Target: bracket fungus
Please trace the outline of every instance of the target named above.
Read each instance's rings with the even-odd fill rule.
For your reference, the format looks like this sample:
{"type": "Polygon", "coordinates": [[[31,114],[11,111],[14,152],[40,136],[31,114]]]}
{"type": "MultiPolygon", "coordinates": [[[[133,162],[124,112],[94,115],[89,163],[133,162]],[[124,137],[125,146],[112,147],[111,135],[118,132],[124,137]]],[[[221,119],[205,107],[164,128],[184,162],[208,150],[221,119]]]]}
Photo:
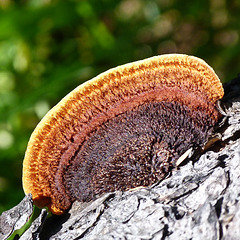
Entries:
{"type": "Polygon", "coordinates": [[[126,190],[140,186],[149,186],[165,177],[171,169],[175,167],[179,158],[186,158],[189,149],[198,149],[204,146],[208,139],[212,134],[215,126],[221,117],[217,107],[217,101],[222,98],[224,93],[221,82],[211,67],[199,58],[180,54],[169,54],[154,57],[140,61],[131,63],[111,69],[84,83],[71,92],[49,111],[36,128],[32,134],[27,148],[23,165],[23,187],[26,194],[31,193],[35,204],[40,207],[48,206],[49,210],[55,214],[61,214],[68,209],[75,200],[86,202],[93,200],[104,193],[119,190],[126,190]]]}

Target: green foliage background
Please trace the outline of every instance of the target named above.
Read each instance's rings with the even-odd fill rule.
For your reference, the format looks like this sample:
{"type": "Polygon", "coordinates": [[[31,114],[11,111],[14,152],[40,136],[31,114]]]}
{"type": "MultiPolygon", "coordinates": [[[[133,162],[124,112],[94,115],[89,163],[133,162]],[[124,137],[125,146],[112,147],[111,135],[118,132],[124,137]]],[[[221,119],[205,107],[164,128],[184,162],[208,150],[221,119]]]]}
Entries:
{"type": "Polygon", "coordinates": [[[223,82],[234,78],[240,71],[240,42],[239,38],[240,8],[240,0],[203,0],[199,1],[155,0],[54,0],[25,0],[20,1],[0,0],[0,167],[0,212],[16,205],[24,195],[21,184],[22,161],[29,137],[35,126],[49,109],[70,91],[81,83],[114,66],[164,53],[184,53],[197,56],[208,62],[215,70],[223,82]]]}

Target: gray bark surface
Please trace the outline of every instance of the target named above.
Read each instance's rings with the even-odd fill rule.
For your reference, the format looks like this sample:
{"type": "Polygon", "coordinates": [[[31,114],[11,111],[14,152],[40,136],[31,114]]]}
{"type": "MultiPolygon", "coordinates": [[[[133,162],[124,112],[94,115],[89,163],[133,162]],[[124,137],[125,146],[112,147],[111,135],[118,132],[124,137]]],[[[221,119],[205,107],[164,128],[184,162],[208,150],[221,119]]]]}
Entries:
{"type": "MultiPolygon", "coordinates": [[[[61,216],[52,216],[46,220],[46,212],[42,211],[41,215],[33,222],[31,226],[20,239],[83,239],[87,240],[92,239],[155,239],[177,240],[186,239],[210,239],[234,240],[240,239],[240,79],[226,86],[225,92],[227,93],[222,102],[222,106],[227,115],[226,120],[218,130],[221,135],[221,139],[199,156],[193,156],[185,161],[167,177],[159,183],[147,188],[139,188],[124,192],[109,193],[90,203],[81,203],[75,202],[69,212],[61,216]]],[[[4,231],[3,223],[10,212],[0,216],[0,234],[12,232],[8,227],[4,231]]],[[[16,228],[16,222],[12,221],[12,229],[16,228]]],[[[20,213],[25,214],[21,208],[20,213]]]]}
{"type": "Polygon", "coordinates": [[[0,217],[0,239],[3,240],[7,239],[13,232],[20,229],[27,223],[33,212],[33,204],[32,200],[31,195],[27,195],[18,205],[9,210],[2,213],[0,217]]]}

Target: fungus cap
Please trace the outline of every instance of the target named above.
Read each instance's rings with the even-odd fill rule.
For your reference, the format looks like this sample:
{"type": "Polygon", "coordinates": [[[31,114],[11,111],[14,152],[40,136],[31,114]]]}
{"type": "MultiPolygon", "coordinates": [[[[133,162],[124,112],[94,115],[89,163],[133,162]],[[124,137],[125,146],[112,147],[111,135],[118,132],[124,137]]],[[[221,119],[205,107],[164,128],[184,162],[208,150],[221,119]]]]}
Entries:
{"type": "Polygon", "coordinates": [[[202,60],[196,57],[179,54],[162,55],[131,63],[111,69],[82,84],[72,91],[50,110],[37,126],[30,138],[23,163],[23,187],[26,194],[31,193],[35,204],[40,207],[48,206],[50,211],[56,214],[61,214],[68,209],[74,200],[89,201],[108,191],[123,190],[139,186],[148,186],[161,179],[175,166],[177,159],[189,149],[201,147],[205,144],[220,116],[215,104],[224,94],[221,82],[211,67],[202,60]]]}

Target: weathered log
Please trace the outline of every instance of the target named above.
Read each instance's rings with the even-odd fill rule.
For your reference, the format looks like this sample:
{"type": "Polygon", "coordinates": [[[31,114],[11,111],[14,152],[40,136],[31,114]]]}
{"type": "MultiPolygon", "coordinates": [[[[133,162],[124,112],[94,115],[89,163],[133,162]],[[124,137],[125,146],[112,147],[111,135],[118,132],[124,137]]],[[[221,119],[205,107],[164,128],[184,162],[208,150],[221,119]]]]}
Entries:
{"type": "MultiPolygon", "coordinates": [[[[66,214],[59,216],[52,216],[45,220],[45,210],[20,239],[141,239],[229,239],[240,239],[240,118],[240,77],[230,84],[225,87],[225,96],[221,104],[227,116],[223,125],[216,131],[221,135],[221,139],[199,156],[193,156],[172,172],[172,174],[154,186],[146,188],[138,188],[130,191],[109,193],[92,202],[83,204],[75,202],[66,214]]],[[[32,206],[28,195],[24,201],[28,204],[22,204],[7,212],[3,213],[0,219],[1,239],[4,239],[15,230],[22,220],[30,217],[32,206]],[[12,218],[12,214],[19,217],[12,218]]]]}

